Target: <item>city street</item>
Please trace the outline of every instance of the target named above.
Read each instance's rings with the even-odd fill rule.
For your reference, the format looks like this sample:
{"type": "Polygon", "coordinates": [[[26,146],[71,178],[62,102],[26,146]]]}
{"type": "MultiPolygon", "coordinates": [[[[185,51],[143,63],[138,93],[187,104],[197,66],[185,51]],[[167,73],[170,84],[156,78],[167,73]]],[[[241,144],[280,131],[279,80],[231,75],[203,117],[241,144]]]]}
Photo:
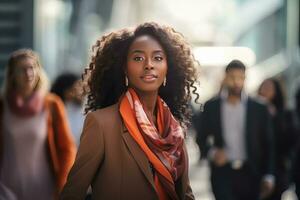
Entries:
{"type": "Polygon", "coordinates": [[[300,0],[171,0],[0,0],[0,113],[0,200],[31,199],[43,199],[61,196],[62,200],[85,195],[86,185],[96,185],[88,190],[97,199],[152,199],[165,196],[164,189],[173,200],[177,191],[187,184],[187,175],[196,200],[210,200],[239,199],[262,200],[266,197],[272,200],[300,200],[300,95],[300,0]],[[160,186],[166,180],[155,180],[155,190],[150,191],[148,181],[152,182],[151,172],[165,176],[170,181],[173,177],[176,187],[173,192],[166,185],[160,186]],[[180,125],[185,125],[190,109],[195,118],[191,120],[195,129],[189,129],[184,140],[180,135],[180,125]],[[200,139],[201,153],[196,142],[197,131],[200,139]],[[120,134],[125,125],[128,132],[120,134]],[[67,179],[69,170],[74,165],[73,169],[67,179]]]}
{"type": "MultiPolygon", "coordinates": [[[[214,198],[211,192],[210,184],[209,179],[209,175],[210,171],[209,170],[207,161],[203,161],[202,163],[198,163],[199,151],[194,139],[194,132],[191,132],[186,140],[186,143],[188,150],[190,165],[190,180],[193,191],[195,196],[197,200],[214,200],[214,198]]],[[[283,196],[282,200],[297,200],[294,193],[292,189],[290,189],[283,194],[283,196]]]]}

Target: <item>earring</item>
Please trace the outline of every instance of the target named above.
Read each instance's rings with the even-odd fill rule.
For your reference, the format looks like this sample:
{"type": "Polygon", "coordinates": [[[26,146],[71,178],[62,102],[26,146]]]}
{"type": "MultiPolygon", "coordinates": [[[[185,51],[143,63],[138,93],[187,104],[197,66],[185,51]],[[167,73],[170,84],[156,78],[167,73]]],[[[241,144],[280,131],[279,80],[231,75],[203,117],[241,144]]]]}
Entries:
{"type": "Polygon", "coordinates": [[[166,76],[163,83],[163,86],[166,86],[166,76]]]}
{"type": "Polygon", "coordinates": [[[128,84],[128,79],[126,75],[125,78],[125,84],[127,88],[128,86],[129,82],[128,84]]]}

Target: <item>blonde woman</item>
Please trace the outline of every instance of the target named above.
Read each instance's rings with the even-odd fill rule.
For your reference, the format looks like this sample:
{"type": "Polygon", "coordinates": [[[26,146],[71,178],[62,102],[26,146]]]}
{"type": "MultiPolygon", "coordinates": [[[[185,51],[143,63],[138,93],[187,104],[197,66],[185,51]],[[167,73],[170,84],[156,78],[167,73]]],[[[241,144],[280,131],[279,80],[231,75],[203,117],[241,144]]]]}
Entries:
{"type": "Polygon", "coordinates": [[[68,172],[74,160],[75,152],[75,147],[67,121],[64,106],[60,99],[56,96],[48,92],[48,81],[40,63],[38,56],[35,52],[29,49],[21,49],[12,53],[8,61],[6,78],[4,88],[3,95],[0,100],[0,180],[1,186],[4,190],[9,192],[10,196],[14,195],[16,199],[28,200],[37,199],[53,199],[57,198],[59,192],[65,183],[68,172]]]}

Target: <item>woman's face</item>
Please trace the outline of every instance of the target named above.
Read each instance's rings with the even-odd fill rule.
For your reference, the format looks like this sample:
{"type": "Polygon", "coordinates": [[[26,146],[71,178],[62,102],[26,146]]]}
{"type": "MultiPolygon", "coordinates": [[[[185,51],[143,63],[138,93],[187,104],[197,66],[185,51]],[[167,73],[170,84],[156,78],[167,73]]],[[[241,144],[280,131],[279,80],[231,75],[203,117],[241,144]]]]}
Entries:
{"type": "Polygon", "coordinates": [[[22,90],[24,92],[33,90],[37,83],[38,79],[38,69],[39,71],[36,61],[32,58],[28,57],[18,61],[15,66],[14,73],[15,80],[18,90],[22,90]]]}
{"type": "Polygon", "coordinates": [[[275,88],[274,83],[270,80],[266,80],[268,81],[263,82],[260,89],[260,95],[264,97],[267,100],[271,102],[275,95],[275,88]]]}
{"type": "Polygon", "coordinates": [[[140,92],[157,92],[159,88],[162,84],[166,76],[167,72],[167,59],[166,54],[164,50],[157,40],[150,36],[144,35],[145,36],[140,36],[135,39],[131,45],[128,52],[127,59],[127,67],[125,71],[129,81],[129,86],[135,89],[140,92]]]}

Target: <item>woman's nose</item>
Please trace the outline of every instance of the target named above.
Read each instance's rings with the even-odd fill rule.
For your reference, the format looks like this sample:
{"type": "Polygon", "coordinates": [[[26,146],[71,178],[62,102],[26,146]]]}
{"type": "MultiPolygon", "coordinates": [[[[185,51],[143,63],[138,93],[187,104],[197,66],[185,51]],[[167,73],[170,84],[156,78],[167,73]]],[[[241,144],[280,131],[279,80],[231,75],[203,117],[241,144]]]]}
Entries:
{"type": "Polygon", "coordinates": [[[151,60],[152,59],[146,59],[145,68],[145,69],[150,70],[154,69],[154,66],[151,60]]]}
{"type": "Polygon", "coordinates": [[[29,77],[33,75],[33,69],[31,68],[27,68],[25,71],[26,76],[28,76],[29,77]]]}

